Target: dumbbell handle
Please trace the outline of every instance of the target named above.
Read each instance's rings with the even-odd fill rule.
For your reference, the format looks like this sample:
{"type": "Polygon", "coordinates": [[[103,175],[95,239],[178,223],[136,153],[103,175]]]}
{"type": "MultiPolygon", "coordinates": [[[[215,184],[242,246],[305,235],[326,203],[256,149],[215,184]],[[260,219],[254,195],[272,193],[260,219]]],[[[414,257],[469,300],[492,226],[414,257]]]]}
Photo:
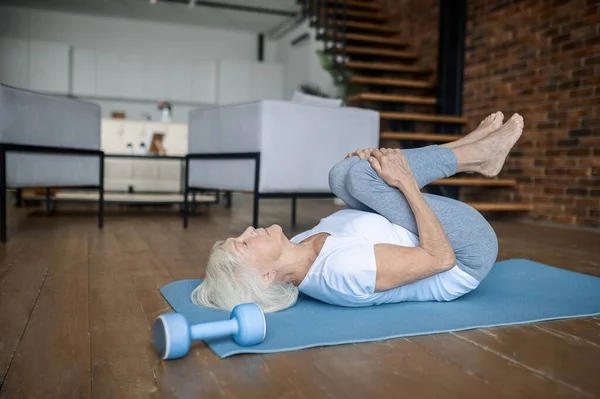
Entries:
{"type": "Polygon", "coordinates": [[[191,325],[191,338],[194,340],[204,340],[237,334],[239,330],[239,325],[237,319],[230,319],[228,320],[191,325]]]}

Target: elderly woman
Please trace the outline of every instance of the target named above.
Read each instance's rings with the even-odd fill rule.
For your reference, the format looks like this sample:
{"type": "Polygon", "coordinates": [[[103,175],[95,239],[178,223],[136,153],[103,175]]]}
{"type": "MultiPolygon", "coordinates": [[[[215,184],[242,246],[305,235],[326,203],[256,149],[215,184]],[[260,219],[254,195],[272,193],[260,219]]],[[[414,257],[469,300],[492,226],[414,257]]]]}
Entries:
{"type": "Polygon", "coordinates": [[[421,193],[420,189],[433,181],[453,175],[458,172],[470,172],[492,177],[499,173],[510,150],[519,139],[523,128],[523,118],[516,113],[502,126],[503,114],[498,112],[487,117],[474,132],[452,143],[408,150],[366,149],[351,154],[331,170],[329,178],[332,191],[350,207],[323,219],[317,226],[288,240],[278,225],[257,229],[250,227],[237,237],[217,242],[214,246],[208,262],[205,279],[192,294],[192,301],[199,305],[228,310],[241,303],[256,302],[268,313],[294,306],[299,291],[316,299],[339,306],[356,307],[408,301],[450,301],[475,289],[493,267],[497,256],[497,238],[492,228],[476,210],[461,202],[444,197],[421,193]]]}

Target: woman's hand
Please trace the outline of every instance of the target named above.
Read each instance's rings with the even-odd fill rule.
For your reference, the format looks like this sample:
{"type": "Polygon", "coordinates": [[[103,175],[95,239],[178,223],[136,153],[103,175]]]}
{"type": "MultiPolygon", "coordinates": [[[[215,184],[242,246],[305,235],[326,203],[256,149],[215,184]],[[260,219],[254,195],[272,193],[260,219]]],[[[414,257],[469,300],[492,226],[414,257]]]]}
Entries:
{"type": "Polygon", "coordinates": [[[346,159],[350,158],[354,156],[358,156],[361,160],[367,158],[371,155],[373,151],[378,150],[375,148],[367,148],[365,149],[360,149],[354,152],[347,155],[345,159],[346,159]]]}
{"type": "Polygon", "coordinates": [[[402,189],[412,186],[416,186],[416,182],[412,174],[407,160],[404,154],[398,149],[383,149],[373,151],[369,159],[369,161],[372,167],[381,178],[389,185],[402,189]]]}
{"type": "MultiPolygon", "coordinates": [[[[347,155],[345,159],[351,158],[353,156],[357,156],[361,159],[363,159],[367,158],[372,155],[374,151],[378,151],[376,148],[367,148],[365,149],[361,149],[347,155]]],[[[392,149],[380,148],[382,149],[378,150],[385,154],[390,153],[400,153],[400,149],[392,149]]]]}

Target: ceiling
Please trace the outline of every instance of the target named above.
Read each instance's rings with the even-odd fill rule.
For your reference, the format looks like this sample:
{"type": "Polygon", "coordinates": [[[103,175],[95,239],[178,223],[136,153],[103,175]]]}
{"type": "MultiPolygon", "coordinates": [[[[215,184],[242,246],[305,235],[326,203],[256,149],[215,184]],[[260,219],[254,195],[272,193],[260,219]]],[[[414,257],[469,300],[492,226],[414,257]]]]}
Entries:
{"type": "Polygon", "coordinates": [[[0,0],[0,5],[8,5],[58,11],[65,11],[104,16],[120,17],[180,24],[201,25],[222,28],[266,33],[287,22],[300,10],[295,0],[196,0],[197,5],[189,8],[189,0],[158,0],[153,4],[154,0],[0,0]],[[234,9],[236,6],[245,8],[244,10],[234,9]]]}

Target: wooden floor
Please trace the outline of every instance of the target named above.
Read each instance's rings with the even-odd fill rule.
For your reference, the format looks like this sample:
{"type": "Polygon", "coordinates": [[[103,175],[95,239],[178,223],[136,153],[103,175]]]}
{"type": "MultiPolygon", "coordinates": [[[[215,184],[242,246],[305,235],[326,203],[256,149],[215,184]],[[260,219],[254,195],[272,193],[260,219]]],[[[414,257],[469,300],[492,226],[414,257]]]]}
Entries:
{"type": "MultiPolygon", "coordinates": [[[[336,346],[269,355],[243,355],[221,360],[201,342],[194,344],[190,354],[182,360],[167,362],[158,360],[151,343],[150,325],[158,315],[171,310],[159,294],[159,288],[173,280],[202,277],[208,250],[216,239],[240,232],[250,221],[249,203],[236,197],[232,211],[218,206],[193,218],[189,231],[183,231],[177,212],[109,212],[104,231],[96,230],[93,215],[63,213],[52,217],[21,210],[9,212],[9,244],[0,247],[0,398],[322,398],[497,398],[600,397],[600,317],[400,339],[365,344],[336,346]]],[[[600,277],[600,233],[505,222],[493,223],[500,239],[500,259],[524,257],[600,277]]],[[[328,200],[299,200],[298,229],[289,230],[289,200],[262,200],[262,223],[280,223],[290,233],[308,228],[336,209],[328,200]]]]}

